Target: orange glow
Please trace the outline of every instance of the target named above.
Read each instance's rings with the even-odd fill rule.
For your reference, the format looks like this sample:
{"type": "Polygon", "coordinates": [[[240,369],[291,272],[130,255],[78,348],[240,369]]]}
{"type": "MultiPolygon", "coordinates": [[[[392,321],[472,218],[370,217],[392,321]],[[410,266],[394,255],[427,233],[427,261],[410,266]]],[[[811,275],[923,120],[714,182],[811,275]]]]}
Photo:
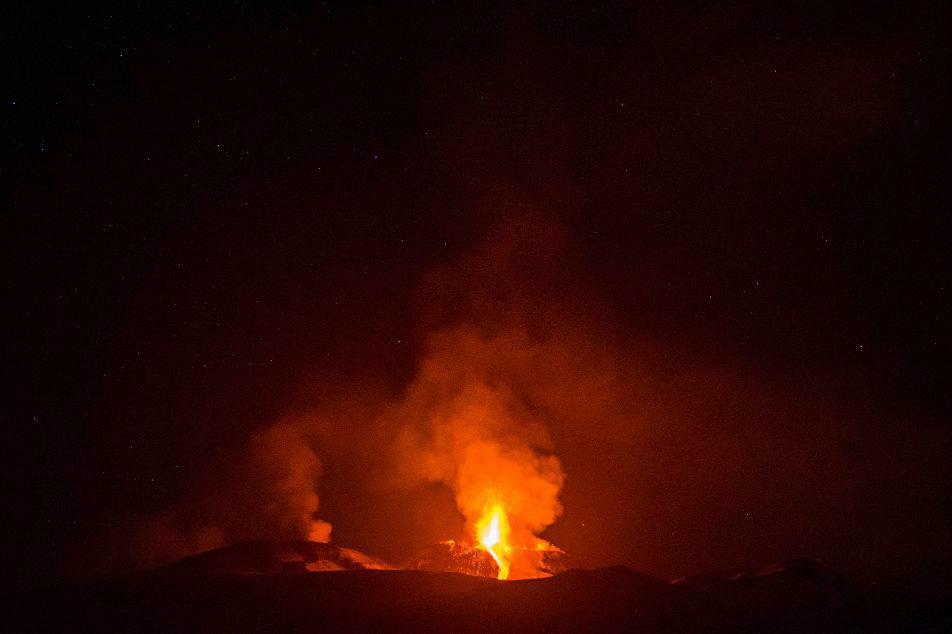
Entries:
{"type": "Polygon", "coordinates": [[[491,555],[498,565],[497,579],[504,580],[509,577],[512,548],[509,541],[510,529],[508,518],[505,509],[497,500],[493,499],[486,508],[476,527],[479,541],[482,547],[491,555]]]}

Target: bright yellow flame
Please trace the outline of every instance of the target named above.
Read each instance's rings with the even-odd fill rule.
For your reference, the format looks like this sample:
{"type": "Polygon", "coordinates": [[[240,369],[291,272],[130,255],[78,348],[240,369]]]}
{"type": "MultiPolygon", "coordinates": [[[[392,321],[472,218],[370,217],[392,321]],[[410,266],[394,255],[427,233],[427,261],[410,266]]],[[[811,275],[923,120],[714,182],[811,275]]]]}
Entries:
{"type": "Polygon", "coordinates": [[[497,578],[503,580],[508,578],[510,570],[510,562],[512,549],[509,540],[510,529],[507,515],[504,508],[497,500],[493,499],[486,507],[476,527],[480,543],[493,558],[499,567],[497,578]]]}

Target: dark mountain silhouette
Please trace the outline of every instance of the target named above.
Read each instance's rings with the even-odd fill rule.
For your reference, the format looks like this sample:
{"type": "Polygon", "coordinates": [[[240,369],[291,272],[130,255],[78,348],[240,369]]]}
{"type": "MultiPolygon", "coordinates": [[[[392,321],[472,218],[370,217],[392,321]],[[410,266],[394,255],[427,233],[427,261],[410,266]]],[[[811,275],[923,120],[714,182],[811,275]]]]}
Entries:
{"type": "Polygon", "coordinates": [[[566,571],[548,578],[505,582],[464,574],[418,570],[385,570],[386,564],[353,550],[321,543],[255,541],[207,552],[150,572],[49,589],[7,594],[0,605],[0,632],[30,632],[311,631],[549,631],[764,632],[952,631],[952,610],[947,603],[885,600],[816,562],[797,560],[752,570],[723,572],[668,582],[621,567],[566,571]]]}
{"type": "Polygon", "coordinates": [[[817,587],[823,586],[838,587],[845,587],[851,583],[848,579],[827,567],[821,561],[808,559],[795,559],[777,564],[773,564],[752,569],[737,569],[729,571],[718,571],[673,579],[673,584],[696,589],[704,589],[730,582],[742,582],[753,579],[779,578],[800,580],[806,585],[817,587]]]}
{"type": "Polygon", "coordinates": [[[333,544],[300,540],[296,541],[272,541],[256,540],[221,548],[185,558],[167,567],[166,571],[184,573],[228,573],[267,574],[374,569],[380,570],[393,569],[391,565],[355,550],[341,547],[333,544]]]}

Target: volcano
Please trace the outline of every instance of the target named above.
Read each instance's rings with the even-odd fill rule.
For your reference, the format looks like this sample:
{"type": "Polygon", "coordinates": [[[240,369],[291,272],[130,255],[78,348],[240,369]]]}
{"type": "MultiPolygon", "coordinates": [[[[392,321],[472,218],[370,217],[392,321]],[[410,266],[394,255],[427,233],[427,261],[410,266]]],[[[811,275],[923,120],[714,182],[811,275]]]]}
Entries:
{"type": "Polygon", "coordinates": [[[486,557],[447,545],[426,551],[426,563],[418,559],[416,567],[456,565],[462,560],[469,574],[420,569],[397,569],[359,551],[328,544],[303,541],[252,541],[196,555],[155,570],[55,588],[5,595],[0,606],[0,632],[76,632],[265,631],[309,632],[316,631],[568,631],[717,632],[750,631],[765,632],[950,631],[952,614],[948,603],[903,601],[857,585],[815,561],[797,560],[747,570],[720,572],[668,582],[620,566],[590,570],[569,569],[544,578],[509,581],[497,581],[486,557]]]}
{"type": "MultiPolygon", "coordinates": [[[[499,578],[499,566],[490,553],[484,548],[476,546],[467,546],[448,540],[430,546],[420,551],[404,568],[435,572],[450,572],[482,577],[499,578]]],[[[538,577],[550,576],[567,570],[567,559],[565,553],[558,549],[550,548],[519,553],[519,558],[530,559],[538,577]]]]}

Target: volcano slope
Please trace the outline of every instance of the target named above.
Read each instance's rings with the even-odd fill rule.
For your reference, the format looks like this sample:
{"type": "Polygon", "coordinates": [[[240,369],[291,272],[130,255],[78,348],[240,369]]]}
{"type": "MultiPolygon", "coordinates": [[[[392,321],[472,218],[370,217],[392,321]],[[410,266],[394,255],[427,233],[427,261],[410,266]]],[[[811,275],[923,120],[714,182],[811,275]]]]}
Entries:
{"type": "Polygon", "coordinates": [[[256,631],[308,632],[313,631],[580,631],[707,632],[952,631],[952,611],[946,602],[883,601],[813,562],[791,562],[750,571],[717,574],[669,583],[621,567],[567,571],[548,578],[506,582],[454,573],[383,569],[385,564],[355,551],[311,542],[250,542],[188,558],[160,570],[87,583],[6,595],[0,607],[0,632],[80,631],[85,632],[256,631]]]}

